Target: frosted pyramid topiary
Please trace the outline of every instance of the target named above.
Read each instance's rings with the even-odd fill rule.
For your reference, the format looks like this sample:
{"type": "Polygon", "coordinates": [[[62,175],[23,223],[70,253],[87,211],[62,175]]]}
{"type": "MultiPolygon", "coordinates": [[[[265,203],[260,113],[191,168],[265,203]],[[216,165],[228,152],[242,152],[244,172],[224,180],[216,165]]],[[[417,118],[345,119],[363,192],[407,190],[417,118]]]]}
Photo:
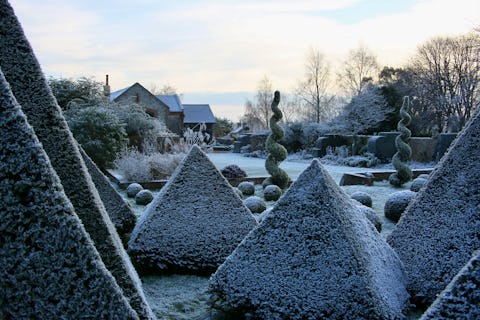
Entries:
{"type": "Polygon", "coordinates": [[[193,146],[187,155],[178,166],[167,183],[153,201],[145,210],[132,233],[128,246],[128,250],[133,260],[142,268],[148,271],[184,272],[204,274],[212,273],[235,248],[246,235],[257,223],[234,190],[209,159],[197,146],[193,146]]]}
{"type": "Polygon", "coordinates": [[[480,319],[480,251],[476,251],[470,260],[453,279],[451,283],[447,287],[438,297],[421,318],[421,320],[448,319],[480,319]]]}
{"type": "Polygon", "coordinates": [[[407,289],[411,292],[414,303],[421,305],[429,305],[468,261],[472,252],[480,248],[480,193],[479,189],[480,173],[480,115],[478,111],[452,144],[449,150],[440,161],[422,189],[413,200],[402,216],[397,226],[387,240],[397,252],[404,263],[409,282],[407,289]]]}
{"type": "Polygon", "coordinates": [[[127,203],[123,199],[121,195],[116,191],[107,178],[85,152],[80,146],[80,152],[92,179],[103,203],[104,204],[108,214],[118,233],[123,236],[129,234],[134,228],[136,221],[136,217],[134,213],[127,203]]]}
{"type": "Polygon", "coordinates": [[[38,62],[9,3],[5,0],[0,0],[0,65],[15,97],[22,108],[49,158],[52,165],[59,177],[65,192],[74,207],[75,211],[95,245],[105,265],[115,278],[131,305],[141,318],[153,319],[154,316],[144,297],[138,277],[125,251],[86,168],[72,135],[41,70],[38,62]]]}
{"type": "Polygon", "coordinates": [[[0,193],[2,198],[0,206],[0,313],[7,319],[80,319],[86,317],[94,319],[139,319],[128,303],[115,280],[106,268],[66,196],[58,178],[51,166],[48,158],[12,94],[0,70],[0,193]]]}
{"type": "Polygon", "coordinates": [[[408,297],[405,287],[406,278],[397,254],[391,249],[358,207],[336,184],[315,158],[307,169],[303,172],[257,228],[252,231],[211,277],[210,286],[213,307],[228,312],[246,314],[255,319],[393,319],[402,318],[402,312],[408,297]]]}

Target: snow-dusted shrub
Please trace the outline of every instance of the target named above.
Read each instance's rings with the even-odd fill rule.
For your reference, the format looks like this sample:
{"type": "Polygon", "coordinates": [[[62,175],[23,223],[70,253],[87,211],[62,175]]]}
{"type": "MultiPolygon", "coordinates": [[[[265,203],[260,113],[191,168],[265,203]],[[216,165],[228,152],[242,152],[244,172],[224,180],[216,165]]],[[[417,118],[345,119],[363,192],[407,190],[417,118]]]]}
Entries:
{"type": "Polygon", "coordinates": [[[254,194],[255,192],[255,186],[253,182],[248,181],[244,181],[240,183],[239,183],[237,187],[242,193],[245,196],[249,196],[254,194]]]}
{"type": "Polygon", "coordinates": [[[264,199],[267,201],[274,201],[278,200],[281,196],[282,195],[282,191],[279,186],[273,185],[268,185],[263,189],[264,199]]]}
{"type": "Polygon", "coordinates": [[[114,162],[115,166],[128,181],[148,181],[161,179],[165,179],[172,174],[175,169],[185,155],[178,153],[173,154],[169,153],[160,153],[156,152],[148,154],[142,153],[133,149],[129,149],[119,154],[114,162]]]}
{"type": "Polygon", "coordinates": [[[426,179],[428,179],[430,175],[428,174],[421,174],[416,178],[420,178],[428,180],[426,179]]]}
{"type": "Polygon", "coordinates": [[[253,213],[259,213],[263,212],[266,208],[266,206],[265,202],[262,198],[255,196],[250,196],[243,200],[243,204],[253,213]]]}
{"type": "Polygon", "coordinates": [[[410,190],[416,192],[418,192],[425,184],[427,180],[426,179],[417,177],[417,178],[413,180],[410,186],[410,190]]]}
{"type": "Polygon", "coordinates": [[[0,6],[0,66],[9,84],[14,95],[28,119],[45,151],[55,171],[58,175],[65,192],[93,242],[107,268],[115,278],[133,309],[142,317],[153,320],[154,316],[144,297],[139,278],[125,252],[120,239],[106,211],[78,150],[77,144],[74,140],[59,106],[53,96],[38,62],[11,7],[7,2],[2,0],[0,6]]]}
{"type": "Polygon", "coordinates": [[[320,159],[324,163],[331,163],[348,166],[355,167],[365,167],[369,168],[378,165],[381,161],[373,154],[368,152],[362,155],[351,155],[350,147],[344,146],[337,147],[327,147],[325,156],[320,159]]]}
{"type": "Polygon", "coordinates": [[[68,124],[76,140],[97,165],[103,168],[112,167],[116,154],[126,147],[127,143],[127,136],[123,125],[118,117],[112,109],[101,106],[94,107],[74,108],[67,110],[64,114],[68,122],[68,124]]]}
{"type": "Polygon", "coordinates": [[[237,165],[233,164],[229,165],[228,165],[222,169],[221,170],[222,175],[226,178],[228,179],[243,178],[247,176],[247,173],[237,165]]]}
{"type": "Polygon", "coordinates": [[[416,194],[417,193],[409,190],[405,190],[401,191],[395,192],[388,197],[384,205],[384,213],[385,217],[395,222],[397,222],[409,204],[416,194]]]}
{"type": "Polygon", "coordinates": [[[128,185],[126,189],[126,193],[128,197],[134,198],[139,192],[143,190],[143,187],[138,183],[132,183],[128,185]]]}
{"type": "Polygon", "coordinates": [[[185,154],[195,145],[199,147],[202,151],[207,152],[212,151],[215,141],[206,131],[206,126],[203,122],[198,128],[198,130],[196,131],[190,128],[186,128],[183,134],[183,138],[178,140],[166,139],[167,150],[168,150],[172,153],[178,153],[185,154]]]}
{"type": "Polygon", "coordinates": [[[135,196],[135,200],[136,204],[141,205],[146,205],[150,203],[153,199],[153,193],[149,190],[140,190],[135,196]]]}
{"type": "Polygon", "coordinates": [[[372,207],[372,199],[370,195],[368,193],[360,191],[357,191],[351,194],[351,198],[355,200],[368,207],[372,207]]]}

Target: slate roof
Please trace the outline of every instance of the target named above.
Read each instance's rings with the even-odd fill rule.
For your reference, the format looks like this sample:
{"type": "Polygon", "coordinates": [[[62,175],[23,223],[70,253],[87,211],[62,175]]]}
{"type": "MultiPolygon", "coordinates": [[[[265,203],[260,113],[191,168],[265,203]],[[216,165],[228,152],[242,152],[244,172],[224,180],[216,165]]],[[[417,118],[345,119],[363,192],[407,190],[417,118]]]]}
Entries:
{"type": "Polygon", "coordinates": [[[166,105],[167,105],[171,113],[172,112],[182,112],[183,110],[183,106],[177,94],[172,94],[170,95],[156,95],[156,97],[166,105]]]}
{"type": "Polygon", "coordinates": [[[110,101],[114,101],[117,98],[122,94],[128,90],[128,89],[132,87],[133,86],[130,86],[113,92],[111,93],[110,94],[110,101]]]}
{"type": "Polygon", "coordinates": [[[215,123],[216,121],[209,104],[184,104],[184,123],[215,123]]]}

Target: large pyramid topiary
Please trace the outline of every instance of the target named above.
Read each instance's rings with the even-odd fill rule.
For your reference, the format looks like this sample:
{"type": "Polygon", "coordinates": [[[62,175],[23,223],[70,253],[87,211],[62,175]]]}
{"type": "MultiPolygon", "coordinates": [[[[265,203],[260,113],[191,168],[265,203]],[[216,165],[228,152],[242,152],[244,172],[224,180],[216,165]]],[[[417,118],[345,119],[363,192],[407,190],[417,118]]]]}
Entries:
{"type": "Polygon", "coordinates": [[[107,178],[85,152],[80,146],[80,152],[83,159],[94,184],[106,209],[108,214],[118,233],[122,236],[126,236],[130,234],[136,223],[136,217],[131,208],[121,195],[116,191],[107,178]]]}
{"type": "Polygon", "coordinates": [[[406,278],[399,259],[358,207],[340,188],[316,160],[303,172],[257,228],[253,230],[219,268],[209,281],[213,307],[234,314],[244,314],[257,319],[400,319],[408,297],[405,287],[406,278]]]}
{"type": "Polygon", "coordinates": [[[49,87],[31,48],[15,15],[12,8],[6,0],[0,0],[0,65],[15,97],[22,108],[49,158],[52,165],[59,177],[65,192],[100,254],[105,265],[114,277],[132,306],[141,317],[147,319],[155,318],[144,297],[138,276],[133,268],[129,259],[113,226],[82,159],[75,141],[49,87]]]}
{"type": "Polygon", "coordinates": [[[480,172],[480,110],[473,117],[451,146],[430,176],[423,188],[407,208],[397,226],[387,240],[397,252],[405,265],[409,282],[407,289],[411,292],[414,303],[421,305],[429,305],[468,261],[473,251],[480,249],[480,194],[479,190],[480,172]]]}
{"type": "Polygon", "coordinates": [[[0,314],[9,319],[137,319],[137,315],[130,306],[111,274],[107,270],[64,192],[59,180],[32,129],[28,124],[19,106],[15,100],[0,70],[0,193],[2,198],[0,205],[0,314]]]}
{"type": "Polygon", "coordinates": [[[470,260],[453,279],[451,282],[428,309],[421,318],[421,320],[448,319],[480,319],[480,251],[476,251],[470,260]]]}
{"type": "Polygon", "coordinates": [[[128,246],[128,250],[137,267],[150,271],[185,272],[203,274],[211,274],[235,248],[246,235],[256,224],[255,219],[244,205],[237,194],[209,159],[197,146],[193,146],[187,155],[178,166],[165,186],[143,213],[132,234],[128,246]]]}

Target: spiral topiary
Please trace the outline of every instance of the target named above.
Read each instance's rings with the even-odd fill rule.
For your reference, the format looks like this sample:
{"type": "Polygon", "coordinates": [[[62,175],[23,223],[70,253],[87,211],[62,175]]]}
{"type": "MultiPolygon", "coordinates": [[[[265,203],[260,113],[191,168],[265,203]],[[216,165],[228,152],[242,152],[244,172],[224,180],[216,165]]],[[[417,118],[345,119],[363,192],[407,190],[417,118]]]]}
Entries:
{"type": "Polygon", "coordinates": [[[403,103],[400,112],[401,119],[397,125],[397,129],[400,133],[400,135],[396,137],[395,142],[396,147],[398,151],[395,154],[392,159],[392,163],[397,171],[391,175],[390,174],[389,180],[390,184],[396,187],[399,187],[412,179],[412,171],[404,162],[410,159],[412,152],[410,146],[408,145],[411,135],[411,131],[405,126],[410,125],[411,117],[406,110],[409,105],[409,97],[405,96],[403,99],[403,103]]]}
{"type": "Polygon", "coordinates": [[[276,123],[282,119],[283,115],[281,111],[278,107],[280,100],[280,91],[275,91],[271,107],[273,114],[270,119],[270,124],[271,132],[266,141],[266,149],[269,154],[265,163],[265,167],[270,176],[262,182],[263,187],[274,184],[283,189],[287,187],[289,178],[287,173],[279,167],[279,163],[286,159],[287,155],[287,151],[279,142],[284,136],[284,129],[276,123]]]}

